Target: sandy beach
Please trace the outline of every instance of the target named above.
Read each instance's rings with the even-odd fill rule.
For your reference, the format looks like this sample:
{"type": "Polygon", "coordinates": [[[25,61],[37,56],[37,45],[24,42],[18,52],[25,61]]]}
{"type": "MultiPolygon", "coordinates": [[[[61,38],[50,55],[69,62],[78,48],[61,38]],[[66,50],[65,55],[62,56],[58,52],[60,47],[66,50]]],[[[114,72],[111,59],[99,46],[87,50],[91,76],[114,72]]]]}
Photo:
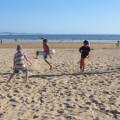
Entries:
{"type": "Polygon", "coordinates": [[[33,59],[35,53],[38,48],[42,49],[42,43],[22,43],[23,48],[25,48],[24,51],[28,56],[32,62],[32,66],[29,66],[29,81],[25,84],[24,78],[24,74],[20,73],[21,74],[15,76],[8,84],[6,83],[12,71],[13,60],[13,56],[15,52],[15,48],[17,43],[5,43],[2,45],[0,45],[0,103],[0,120],[120,120],[120,49],[116,49],[114,44],[110,43],[95,43],[91,44],[92,48],[86,68],[84,73],[80,72],[78,63],[80,58],[80,54],[78,51],[80,44],[76,43],[49,43],[50,47],[56,49],[56,54],[53,55],[50,61],[53,65],[53,69],[51,72],[41,56],[39,59],[33,59]]]}

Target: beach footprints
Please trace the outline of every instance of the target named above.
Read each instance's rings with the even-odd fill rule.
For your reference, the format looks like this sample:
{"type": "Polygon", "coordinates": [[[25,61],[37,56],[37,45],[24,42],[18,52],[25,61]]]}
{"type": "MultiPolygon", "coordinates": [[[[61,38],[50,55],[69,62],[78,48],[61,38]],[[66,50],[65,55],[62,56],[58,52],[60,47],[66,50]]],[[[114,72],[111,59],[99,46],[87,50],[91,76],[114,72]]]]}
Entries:
{"type": "MultiPolygon", "coordinates": [[[[58,54],[53,58],[54,63],[54,69],[51,71],[48,69],[45,72],[45,66],[48,68],[44,62],[42,59],[38,59],[35,64],[36,67],[32,70],[30,67],[30,75],[28,83],[23,83],[24,79],[21,77],[13,79],[9,84],[5,84],[6,77],[10,75],[5,73],[10,72],[5,65],[3,71],[3,65],[0,64],[1,73],[5,75],[0,75],[0,120],[50,120],[93,120],[120,120],[120,88],[119,83],[120,75],[119,64],[120,66],[119,59],[120,55],[118,54],[113,50],[94,50],[95,57],[92,53],[90,59],[91,63],[89,67],[86,67],[85,75],[79,73],[79,64],[77,64],[79,54],[76,53],[76,50],[66,50],[60,49],[62,50],[58,50],[58,54]],[[113,54],[114,58],[110,55],[113,54]],[[73,74],[77,72],[79,74],[73,74]],[[108,61],[108,56],[110,56],[108,61]],[[103,57],[101,60],[101,56],[103,57]]],[[[9,56],[3,56],[7,59],[13,59],[9,56]]],[[[33,52],[29,49],[29,53],[33,52]]],[[[11,49],[10,51],[6,53],[11,53],[11,49]]],[[[4,50],[7,51],[9,50],[4,50]]],[[[34,65],[34,60],[33,63],[34,65]]]]}
{"type": "Polygon", "coordinates": [[[43,58],[39,59],[34,59],[31,66],[29,66],[29,70],[32,72],[38,72],[43,73],[49,71],[49,66],[44,62],[43,58]]]}

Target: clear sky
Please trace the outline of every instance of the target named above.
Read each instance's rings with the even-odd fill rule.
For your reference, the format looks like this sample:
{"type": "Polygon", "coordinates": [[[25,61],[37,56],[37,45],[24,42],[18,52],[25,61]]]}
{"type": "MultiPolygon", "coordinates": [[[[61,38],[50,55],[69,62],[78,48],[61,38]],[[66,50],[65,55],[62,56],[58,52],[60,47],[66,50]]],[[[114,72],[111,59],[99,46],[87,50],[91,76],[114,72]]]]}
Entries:
{"type": "Polygon", "coordinates": [[[0,0],[0,32],[18,32],[37,33],[41,33],[60,34],[120,34],[120,0],[0,0]]]}

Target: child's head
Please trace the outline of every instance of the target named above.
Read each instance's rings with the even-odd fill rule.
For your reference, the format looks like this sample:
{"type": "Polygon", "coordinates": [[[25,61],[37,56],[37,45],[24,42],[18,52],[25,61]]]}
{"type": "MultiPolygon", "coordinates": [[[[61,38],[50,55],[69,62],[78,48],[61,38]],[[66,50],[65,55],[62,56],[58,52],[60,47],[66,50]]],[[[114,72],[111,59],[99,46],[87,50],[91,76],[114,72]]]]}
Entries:
{"type": "Polygon", "coordinates": [[[85,41],[84,39],[83,44],[85,46],[89,45],[89,43],[86,39],[85,41]]]}
{"type": "Polygon", "coordinates": [[[22,49],[21,45],[17,45],[17,49],[15,50],[20,51],[22,49]]]}
{"type": "Polygon", "coordinates": [[[43,43],[46,44],[47,43],[47,39],[43,39],[43,43]]]}

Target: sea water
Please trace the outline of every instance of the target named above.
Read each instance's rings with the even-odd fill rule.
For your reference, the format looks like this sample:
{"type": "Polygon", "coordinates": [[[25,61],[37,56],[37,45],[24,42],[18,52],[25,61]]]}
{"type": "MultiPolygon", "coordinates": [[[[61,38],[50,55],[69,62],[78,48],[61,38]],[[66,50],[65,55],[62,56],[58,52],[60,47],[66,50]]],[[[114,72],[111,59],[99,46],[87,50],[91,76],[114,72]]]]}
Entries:
{"type": "Polygon", "coordinates": [[[0,40],[7,41],[18,41],[16,40],[23,41],[42,41],[41,37],[42,38],[45,38],[49,40],[50,41],[55,42],[59,41],[57,42],[75,42],[84,40],[97,41],[101,42],[105,41],[109,42],[113,41],[112,42],[120,40],[120,35],[106,34],[11,34],[5,35],[0,34],[0,40]]]}

